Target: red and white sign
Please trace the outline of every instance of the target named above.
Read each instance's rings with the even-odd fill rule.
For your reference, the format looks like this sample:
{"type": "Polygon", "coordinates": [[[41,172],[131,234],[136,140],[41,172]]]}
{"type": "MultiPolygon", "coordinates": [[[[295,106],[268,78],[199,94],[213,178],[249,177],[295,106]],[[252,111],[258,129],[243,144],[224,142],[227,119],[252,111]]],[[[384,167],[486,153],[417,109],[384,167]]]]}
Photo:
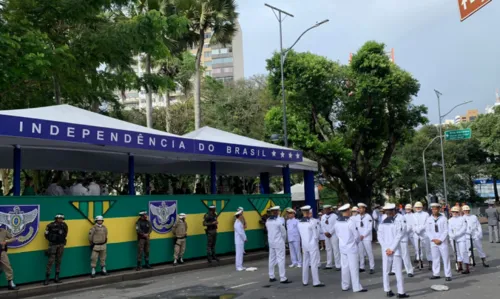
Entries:
{"type": "Polygon", "coordinates": [[[458,0],[459,7],[461,19],[461,21],[463,21],[470,16],[492,1],[493,0],[458,0]]]}

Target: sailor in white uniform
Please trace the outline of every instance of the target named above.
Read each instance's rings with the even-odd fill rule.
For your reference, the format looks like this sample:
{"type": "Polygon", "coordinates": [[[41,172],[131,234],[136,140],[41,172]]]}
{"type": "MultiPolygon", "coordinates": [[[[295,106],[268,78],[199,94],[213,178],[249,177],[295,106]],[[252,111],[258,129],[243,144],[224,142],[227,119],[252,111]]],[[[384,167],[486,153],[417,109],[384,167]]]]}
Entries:
{"type": "MultiPolygon", "coordinates": [[[[407,233],[409,238],[409,242],[408,245],[412,245],[415,251],[416,253],[418,244],[416,242],[416,238],[414,237],[415,233],[413,230],[415,222],[415,219],[413,215],[413,209],[411,204],[406,204],[405,207],[405,215],[404,215],[406,222],[407,229],[407,233]]],[[[415,262],[419,261],[417,260],[419,259],[415,258],[415,262]]]]}
{"type": "Polygon", "coordinates": [[[392,270],[395,274],[397,282],[397,298],[406,298],[410,297],[404,292],[404,278],[402,272],[402,259],[400,246],[402,239],[406,233],[405,223],[402,219],[403,215],[396,215],[395,212],[396,205],[392,203],[386,203],[384,209],[386,212],[387,216],[379,226],[378,232],[379,242],[381,246],[383,267],[383,286],[386,293],[387,297],[392,297],[395,295],[390,288],[389,275],[391,271],[391,264],[392,266],[392,270]],[[396,219],[400,217],[400,221],[396,219]]]}
{"type": "Polygon", "coordinates": [[[335,232],[339,239],[339,245],[341,257],[341,275],[342,279],[341,286],[343,291],[347,291],[352,285],[353,292],[364,292],[368,291],[361,286],[359,279],[359,253],[358,244],[360,241],[360,237],[354,222],[349,219],[351,213],[349,203],[339,208],[339,210],[342,214],[335,223],[335,232]]]}
{"type": "Polygon", "coordinates": [[[432,263],[433,259],[432,257],[429,238],[426,234],[426,224],[429,217],[428,213],[423,211],[423,206],[421,202],[417,201],[414,205],[414,211],[413,216],[414,220],[412,229],[414,233],[415,242],[417,245],[416,256],[419,261],[423,260],[423,255],[425,251],[427,259],[429,263],[429,270],[432,270],[432,263]]]}
{"type": "Polygon", "coordinates": [[[325,244],[327,255],[327,260],[326,264],[325,269],[333,269],[333,261],[335,264],[335,269],[340,272],[341,264],[339,245],[339,241],[334,229],[335,224],[338,217],[333,211],[331,205],[324,205],[323,208],[325,213],[321,219],[321,226],[325,236],[325,244]]]}
{"type": "Polygon", "coordinates": [[[452,247],[456,256],[458,267],[457,271],[463,274],[469,274],[469,260],[468,251],[466,248],[466,237],[467,225],[464,220],[464,218],[460,216],[460,209],[457,205],[451,208],[452,217],[448,221],[449,236],[451,241],[452,247]],[[464,272],[462,264],[466,264],[465,265],[466,270],[464,272]]]}
{"type": "Polygon", "coordinates": [[[432,267],[433,274],[430,279],[440,279],[440,274],[441,266],[440,259],[442,259],[446,281],[451,281],[452,279],[448,242],[448,222],[445,216],[440,213],[441,204],[437,203],[432,203],[431,206],[432,212],[432,216],[428,217],[425,226],[426,234],[431,244],[432,262],[433,260],[432,267]]]}
{"type": "Polygon", "coordinates": [[[299,232],[298,227],[299,220],[295,218],[297,212],[293,209],[289,208],[287,211],[287,216],[288,218],[286,222],[288,241],[290,252],[291,263],[290,268],[295,267],[302,267],[302,259],[300,247],[300,236],[299,232]]]}
{"type": "Polygon", "coordinates": [[[368,257],[370,270],[370,274],[374,273],[375,264],[374,259],[372,247],[372,240],[373,220],[371,215],[366,213],[367,204],[362,203],[358,203],[359,215],[357,215],[358,221],[357,228],[360,235],[359,251],[360,261],[360,272],[365,272],[365,257],[364,259],[365,252],[368,257]]]}
{"type": "Polygon", "coordinates": [[[302,280],[304,286],[308,286],[309,276],[309,269],[311,270],[311,274],[313,281],[313,287],[323,287],[324,285],[319,279],[318,266],[320,262],[319,239],[319,228],[320,224],[318,220],[313,218],[311,206],[302,206],[301,209],[303,216],[298,225],[298,228],[302,245],[303,255],[302,280]]]}
{"type": "Polygon", "coordinates": [[[279,217],[280,213],[280,206],[275,206],[269,209],[272,213],[272,216],[269,217],[266,222],[266,228],[268,233],[269,253],[269,272],[270,282],[276,282],[275,273],[275,268],[277,264],[278,266],[281,283],[289,283],[290,281],[286,278],[285,261],[285,253],[286,255],[285,247],[286,233],[285,224],[281,217],[279,217]]]}
{"type": "MultiPolygon", "coordinates": [[[[401,257],[403,264],[407,273],[408,277],[414,277],[414,271],[410,256],[408,244],[409,240],[409,236],[408,227],[405,215],[403,215],[394,211],[394,220],[397,222],[402,222],[399,224],[403,229],[403,235],[401,239],[400,245],[400,249],[401,257]]],[[[392,273],[396,273],[394,265],[393,264],[393,269],[392,273]]]]}
{"type": "Polygon", "coordinates": [[[481,225],[478,220],[477,216],[470,214],[470,207],[467,205],[463,205],[462,209],[464,213],[464,221],[466,222],[467,226],[466,238],[467,242],[467,250],[469,250],[471,243],[471,238],[473,243],[474,247],[477,251],[482,261],[483,267],[490,267],[486,262],[486,255],[484,252],[482,245],[482,240],[483,234],[481,225]]]}
{"type": "Polygon", "coordinates": [[[243,224],[240,219],[241,215],[243,212],[243,210],[238,210],[235,214],[236,219],[234,223],[234,236],[236,253],[235,260],[236,271],[242,271],[246,269],[243,266],[244,243],[247,242],[247,238],[245,232],[243,224]]]}

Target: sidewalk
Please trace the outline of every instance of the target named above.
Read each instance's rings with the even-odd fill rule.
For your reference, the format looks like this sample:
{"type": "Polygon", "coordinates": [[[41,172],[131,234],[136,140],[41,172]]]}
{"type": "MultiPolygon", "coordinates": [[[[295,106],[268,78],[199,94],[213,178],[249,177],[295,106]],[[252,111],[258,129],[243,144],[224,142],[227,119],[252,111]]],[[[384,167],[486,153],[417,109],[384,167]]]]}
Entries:
{"type": "MultiPolygon", "coordinates": [[[[17,299],[30,297],[86,288],[115,283],[125,281],[142,279],[156,276],[183,272],[213,267],[213,265],[208,264],[204,258],[196,260],[186,261],[184,265],[173,266],[173,264],[153,265],[154,268],[150,270],[135,271],[135,269],[129,270],[123,270],[115,272],[110,272],[108,276],[96,276],[96,278],[90,278],[90,275],[71,278],[62,279],[63,283],[57,284],[53,282],[47,286],[42,285],[42,283],[19,285],[20,290],[16,291],[8,291],[3,288],[0,292],[0,299],[17,299]]],[[[250,261],[262,259],[268,257],[268,253],[264,251],[257,251],[255,252],[248,252],[245,257],[245,261],[250,261]]],[[[227,265],[234,264],[235,260],[234,255],[220,256],[220,260],[219,265],[227,265]]]]}

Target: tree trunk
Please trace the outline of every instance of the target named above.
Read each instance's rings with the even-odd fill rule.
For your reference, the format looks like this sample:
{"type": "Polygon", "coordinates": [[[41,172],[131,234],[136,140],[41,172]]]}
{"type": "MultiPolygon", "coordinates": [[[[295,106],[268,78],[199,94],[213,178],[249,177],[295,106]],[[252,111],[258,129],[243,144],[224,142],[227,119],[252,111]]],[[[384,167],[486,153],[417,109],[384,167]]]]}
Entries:
{"type": "Polygon", "coordinates": [[[166,132],[170,133],[170,91],[167,90],[164,96],[165,98],[165,110],[166,132]]]}
{"type": "Polygon", "coordinates": [[[8,194],[9,191],[11,187],[10,186],[10,170],[8,169],[0,169],[0,181],[2,181],[2,184],[3,194],[0,194],[0,196],[8,194]]]}
{"type": "Polygon", "coordinates": [[[201,65],[201,58],[203,50],[204,44],[204,31],[200,29],[200,34],[199,38],[198,47],[196,55],[195,69],[194,92],[194,102],[195,124],[195,129],[200,129],[201,117],[200,105],[201,99],[201,75],[200,71],[201,65]]]}
{"type": "Polygon", "coordinates": [[[53,79],[54,97],[57,105],[58,105],[62,104],[61,99],[61,94],[59,81],[55,74],[54,76],[53,74],[53,79]]]}
{"type": "Polygon", "coordinates": [[[495,201],[498,202],[499,202],[499,196],[497,186],[497,177],[495,176],[492,177],[493,181],[493,184],[495,197],[495,201]]]}
{"type": "MultiPolygon", "coordinates": [[[[146,111],[147,127],[151,129],[153,125],[152,120],[152,90],[151,86],[148,82],[146,86],[147,90],[146,107],[146,111]]],[[[151,55],[148,53],[146,56],[146,73],[148,76],[148,80],[150,79],[149,76],[151,73],[151,55]]]]}

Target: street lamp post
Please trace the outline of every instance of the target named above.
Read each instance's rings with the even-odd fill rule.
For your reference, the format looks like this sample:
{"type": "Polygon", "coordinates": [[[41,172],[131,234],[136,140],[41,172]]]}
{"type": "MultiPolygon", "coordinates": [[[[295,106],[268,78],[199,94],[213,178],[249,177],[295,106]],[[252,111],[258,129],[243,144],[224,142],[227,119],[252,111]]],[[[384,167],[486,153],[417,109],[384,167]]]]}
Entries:
{"type": "Polygon", "coordinates": [[[422,153],[423,164],[424,174],[425,185],[426,189],[426,194],[428,198],[429,195],[429,191],[428,186],[427,175],[425,159],[425,152],[429,147],[437,138],[442,137],[440,136],[435,136],[425,148],[422,153]]]}
{"type": "Polygon", "coordinates": [[[440,108],[440,96],[443,94],[438,91],[439,90],[434,89],[435,92],[437,97],[438,102],[439,124],[439,133],[441,149],[441,161],[443,177],[443,185],[445,204],[448,205],[447,196],[446,174],[445,166],[444,151],[443,143],[442,124],[442,119],[448,115],[450,113],[456,108],[458,107],[466,104],[472,102],[472,101],[465,102],[457,105],[451,109],[447,114],[441,115],[440,108]]]}
{"type": "Polygon", "coordinates": [[[264,5],[272,9],[279,23],[280,39],[280,60],[281,82],[281,88],[283,107],[283,132],[284,146],[288,147],[287,123],[286,102],[285,92],[284,75],[284,63],[287,53],[294,47],[304,34],[313,29],[323,24],[328,22],[329,20],[327,19],[312,26],[303,32],[292,45],[292,46],[284,50],[283,49],[282,24],[282,22],[286,16],[293,17],[293,15],[285,11],[275,7],[268,4],[264,5]]]}

